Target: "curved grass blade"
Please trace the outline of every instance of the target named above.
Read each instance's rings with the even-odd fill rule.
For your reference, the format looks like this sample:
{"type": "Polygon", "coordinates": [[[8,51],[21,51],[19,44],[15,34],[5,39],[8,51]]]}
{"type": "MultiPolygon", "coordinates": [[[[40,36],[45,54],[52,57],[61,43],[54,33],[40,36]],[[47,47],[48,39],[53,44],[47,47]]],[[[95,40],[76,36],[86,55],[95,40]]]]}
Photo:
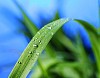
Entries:
{"type": "MultiPolygon", "coordinates": [[[[29,31],[30,35],[29,37],[32,38],[39,30],[35,24],[33,24],[35,23],[31,21],[31,20],[24,11],[22,7],[15,1],[14,2],[21,12],[22,14],[24,19],[23,22],[25,24],[25,28],[29,31]]],[[[51,52],[55,52],[54,51],[50,44],[48,46],[47,44],[46,51],[50,56],[55,56],[51,54],[54,54],[51,52]]],[[[56,17],[58,13],[56,13],[55,19],[56,17]]],[[[54,20],[53,19],[53,21],[54,21],[54,20]]]]}
{"type": "Polygon", "coordinates": [[[22,7],[14,0],[14,2],[20,10],[23,16],[24,21],[22,22],[24,22],[26,26],[24,27],[28,27],[26,28],[30,31],[31,35],[36,34],[36,33],[38,30],[38,29],[33,22],[32,22],[24,11],[22,7]]]}
{"type": "Polygon", "coordinates": [[[83,45],[82,40],[79,33],[78,32],[78,36],[76,38],[77,42],[76,40],[76,47],[78,52],[76,56],[77,58],[78,56],[78,60],[80,64],[79,69],[81,69],[82,73],[84,74],[83,77],[83,78],[87,78],[91,77],[91,76],[93,73],[93,69],[91,65],[91,61],[88,59],[88,55],[86,53],[85,49],[83,45]],[[83,65],[83,66],[82,67],[82,65],[83,65]],[[86,71],[87,71],[87,72],[86,73],[86,71]]]}
{"type": "Polygon", "coordinates": [[[40,54],[45,48],[48,43],[52,37],[61,26],[65,23],[69,21],[69,19],[60,19],[58,20],[48,24],[45,26],[38,32],[37,33],[30,42],[26,48],[17,62],[14,68],[9,76],[9,78],[26,78],[26,77],[30,71],[33,65],[34,65],[40,54]]]}
{"type": "Polygon", "coordinates": [[[97,30],[94,26],[87,22],[83,20],[78,19],[74,19],[74,21],[78,22],[80,24],[87,30],[92,32],[96,35],[98,36],[98,34],[97,30]]]}
{"type": "Polygon", "coordinates": [[[54,17],[52,21],[51,19],[51,22],[56,20],[60,19],[60,17],[58,11],[55,13],[55,17],[54,17]]]}
{"type": "MultiPolygon", "coordinates": [[[[16,1],[15,3],[17,7],[18,7],[21,12],[23,16],[23,21],[22,21],[25,27],[28,31],[29,33],[28,32],[30,39],[39,31],[37,30],[39,30],[34,23],[34,22],[31,21],[31,20],[24,11],[24,10],[16,1]]],[[[45,49],[48,55],[52,56],[50,57],[55,57],[54,51],[55,53],[55,51],[50,44],[48,44],[45,49]]],[[[48,78],[48,74],[44,68],[41,63],[41,59],[38,58],[38,64],[40,67],[40,68],[44,75],[44,77],[48,78]]]]}
{"type": "Polygon", "coordinates": [[[100,47],[99,38],[100,40],[99,34],[96,28],[95,29],[92,25],[85,21],[81,20],[75,19],[75,21],[82,25],[87,31],[90,37],[90,41],[91,41],[94,54],[97,62],[96,61],[98,70],[99,76],[100,74],[100,50],[99,45],[100,47]]]}
{"type": "Polygon", "coordinates": [[[74,46],[70,39],[68,38],[60,31],[55,35],[55,39],[58,40],[61,44],[63,44],[65,47],[68,48],[69,50],[72,51],[73,53],[77,53],[77,49],[74,46]],[[60,39],[61,36],[62,40],[60,39]],[[63,40],[63,41],[62,41],[63,40]]]}

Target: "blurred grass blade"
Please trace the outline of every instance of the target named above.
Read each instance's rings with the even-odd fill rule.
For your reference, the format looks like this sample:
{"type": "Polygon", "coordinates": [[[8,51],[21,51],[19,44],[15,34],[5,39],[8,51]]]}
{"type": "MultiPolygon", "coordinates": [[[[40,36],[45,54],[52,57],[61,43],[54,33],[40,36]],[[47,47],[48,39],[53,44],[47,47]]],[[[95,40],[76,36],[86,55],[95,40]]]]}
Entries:
{"type": "Polygon", "coordinates": [[[76,38],[76,45],[75,43],[78,53],[76,55],[76,57],[78,57],[77,61],[78,60],[80,64],[79,69],[81,69],[80,72],[81,70],[83,74],[83,78],[87,78],[91,77],[92,74],[93,76],[93,68],[92,68],[90,60],[89,61],[88,56],[83,45],[82,40],[79,33],[77,34],[79,34],[76,38]],[[82,65],[83,65],[83,66],[82,67],[82,65]],[[86,73],[86,71],[87,71],[87,72],[86,73]]]}
{"type": "MultiPolygon", "coordinates": [[[[28,30],[30,34],[27,36],[30,37],[30,39],[37,33],[39,29],[37,27],[30,19],[24,11],[22,7],[21,9],[21,6],[15,1],[16,6],[17,5],[23,16],[24,21],[22,21],[26,24],[24,25],[27,30],[28,30]],[[31,34],[31,38],[30,36],[31,34]]],[[[55,52],[54,51],[50,44],[46,47],[46,52],[51,56],[55,56],[53,55],[52,54],[51,52],[55,52]]],[[[56,14],[57,16],[57,13],[56,14]]],[[[56,19],[56,16],[55,17],[56,19]]]]}
{"type": "Polygon", "coordinates": [[[27,28],[30,32],[33,37],[33,33],[35,35],[38,30],[38,29],[35,25],[29,18],[20,5],[15,1],[14,2],[20,10],[23,16],[24,22],[26,26],[24,27],[28,27],[27,28]]]}
{"type": "Polygon", "coordinates": [[[96,35],[98,36],[98,34],[97,30],[94,26],[87,22],[83,20],[75,19],[73,20],[75,21],[82,25],[86,30],[91,31],[96,35]]]}
{"type": "MultiPolygon", "coordinates": [[[[21,12],[23,16],[24,21],[23,19],[22,23],[23,22],[25,27],[28,31],[27,34],[29,31],[29,35],[27,35],[31,38],[30,39],[37,33],[39,29],[37,27],[31,20],[24,11],[22,7],[21,9],[21,7],[17,2],[16,4],[17,6],[21,12]]],[[[45,49],[47,54],[52,57],[55,57],[54,51],[51,45],[50,46],[50,42],[46,47],[46,49],[45,49]]],[[[47,72],[46,71],[42,65],[41,63],[41,59],[38,59],[38,65],[39,65],[41,69],[44,74],[45,77],[48,78],[47,76],[48,76],[47,72]]]]}
{"type": "Polygon", "coordinates": [[[76,68],[80,65],[76,62],[72,62],[74,63],[69,62],[71,63],[64,63],[66,62],[62,63],[64,62],[57,64],[57,65],[50,69],[48,70],[50,71],[58,74],[63,78],[81,78],[77,70],[74,69],[78,69],[76,68]]]}
{"type": "Polygon", "coordinates": [[[99,47],[100,45],[99,38],[100,40],[99,35],[97,29],[92,26],[92,25],[85,21],[81,20],[75,19],[75,21],[82,25],[87,31],[90,37],[90,41],[91,41],[94,54],[97,62],[96,61],[97,65],[97,66],[99,74],[100,76],[100,48],[99,47]]]}
{"type": "Polygon", "coordinates": [[[50,22],[60,19],[60,17],[58,11],[55,13],[55,15],[52,21],[50,22]]]}
{"type": "Polygon", "coordinates": [[[76,52],[77,54],[77,50],[74,46],[71,40],[65,36],[62,32],[63,31],[58,31],[60,32],[56,33],[55,37],[54,37],[57,41],[63,45],[75,54],[76,52]],[[61,38],[63,39],[60,39],[61,38]]]}
{"type": "Polygon", "coordinates": [[[9,78],[26,78],[26,77],[30,71],[33,65],[36,61],[38,58],[40,54],[44,49],[52,37],[61,26],[65,23],[69,21],[69,19],[60,19],[58,20],[48,24],[45,26],[38,32],[37,33],[30,42],[26,48],[17,62],[14,68],[9,76],[9,78]]]}

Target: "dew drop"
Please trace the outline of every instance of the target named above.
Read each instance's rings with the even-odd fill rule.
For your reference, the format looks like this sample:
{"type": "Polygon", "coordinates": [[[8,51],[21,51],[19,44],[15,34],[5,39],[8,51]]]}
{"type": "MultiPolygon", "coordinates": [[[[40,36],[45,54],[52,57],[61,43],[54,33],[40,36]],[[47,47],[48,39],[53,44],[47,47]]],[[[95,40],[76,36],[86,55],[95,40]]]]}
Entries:
{"type": "Polygon", "coordinates": [[[23,63],[19,62],[17,63],[21,64],[23,63]]]}
{"type": "Polygon", "coordinates": [[[49,27],[47,28],[51,30],[53,28],[49,27]]]}
{"type": "Polygon", "coordinates": [[[39,38],[34,38],[37,40],[39,38]]]}
{"type": "Polygon", "coordinates": [[[36,53],[37,56],[39,56],[39,53],[36,53]]]}
{"type": "Polygon", "coordinates": [[[40,39],[39,42],[40,43],[41,43],[40,39]]]}
{"type": "Polygon", "coordinates": [[[34,44],[33,43],[33,47],[38,47],[38,45],[34,44]]]}
{"type": "Polygon", "coordinates": [[[30,52],[29,50],[29,54],[32,54],[31,50],[30,52]]]}

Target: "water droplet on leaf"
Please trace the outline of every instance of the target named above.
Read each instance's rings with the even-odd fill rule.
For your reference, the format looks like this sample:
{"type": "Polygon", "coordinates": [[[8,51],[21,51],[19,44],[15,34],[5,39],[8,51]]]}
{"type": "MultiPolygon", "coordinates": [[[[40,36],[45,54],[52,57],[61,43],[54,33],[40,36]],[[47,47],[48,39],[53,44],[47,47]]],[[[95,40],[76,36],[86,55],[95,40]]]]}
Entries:
{"type": "Polygon", "coordinates": [[[40,39],[39,42],[40,43],[41,43],[40,39]]]}
{"type": "Polygon", "coordinates": [[[21,64],[23,63],[19,62],[17,63],[21,64]]]}
{"type": "Polygon", "coordinates": [[[47,28],[51,30],[53,28],[49,27],[47,28]]]}
{"type": "Polygon", "coordinates": [[[29,54],[32,54],[31,50],[30,52],[29,50],[29,54]]]}
{"type": "Polygon", "coordinates": [[[33,43],[33,47],[38,47],[38,45],[34,44],[33,43]]]}
{"type": "Polygon", "coordinates": [[[39,53],[36,53],[37,56],[39,56],[39,53]]]}

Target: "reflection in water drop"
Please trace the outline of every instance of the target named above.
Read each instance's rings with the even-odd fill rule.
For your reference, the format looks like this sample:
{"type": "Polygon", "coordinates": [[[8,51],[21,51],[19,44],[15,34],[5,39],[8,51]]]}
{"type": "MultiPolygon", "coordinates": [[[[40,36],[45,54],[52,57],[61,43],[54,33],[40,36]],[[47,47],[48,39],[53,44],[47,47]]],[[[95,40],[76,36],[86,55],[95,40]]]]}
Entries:
{"type": "Polygon", "coordinates": [[[19,62],[17,63],[21,64],[23,63],[19,62]]]}
{"type": "Polygon", "coordinates": [[[50,27],[48,27],[48,29],[53,29],[50,27]]]}
{"type": "Polygon", "coordinates": [[[38,38],[35,38],[36,41],[38,38]]]}
{"type": "Polygon", "coordinates": [[[31,50],[30,52],[29,50],[29,54],[32,54],[31,50]]]}
{"type": "Polygon", "coordinates": [[[36,53],[37,56],[39,56],[39,53],[36,53]]]}
{"type": "Polygon", "coordinates": [[[33,47],[38,47],[38,45],[34,44],[33,43],[33,47]]]}
{"type": "Polygon", "coordinates": [[[39,39],[39,44],[41,42],[39,39]]]}

